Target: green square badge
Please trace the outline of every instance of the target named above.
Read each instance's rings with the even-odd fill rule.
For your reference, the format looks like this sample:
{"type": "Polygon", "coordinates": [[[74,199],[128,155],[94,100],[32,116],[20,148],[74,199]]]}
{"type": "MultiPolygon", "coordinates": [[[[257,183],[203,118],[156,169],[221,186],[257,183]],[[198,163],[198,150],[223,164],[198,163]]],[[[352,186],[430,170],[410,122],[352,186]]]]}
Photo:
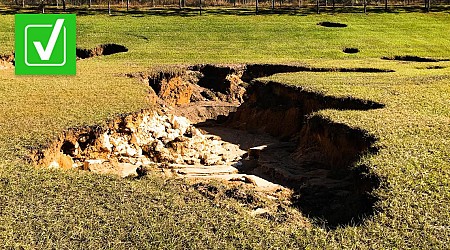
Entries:
{"type": "Polygon", "coordinates": [[[76,14],[15,14],[15,75],[76,75],[76,14]]]}

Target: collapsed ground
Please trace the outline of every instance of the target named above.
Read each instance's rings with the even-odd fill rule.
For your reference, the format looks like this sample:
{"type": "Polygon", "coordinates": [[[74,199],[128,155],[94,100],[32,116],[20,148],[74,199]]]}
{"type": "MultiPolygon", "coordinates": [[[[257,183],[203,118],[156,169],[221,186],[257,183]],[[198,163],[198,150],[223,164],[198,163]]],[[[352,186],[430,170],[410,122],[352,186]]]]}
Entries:
{"type": "MultiPolygon", "coordinates": [[[[362,110],[382,108],[383,104],[349,97],[341,98],[326,96],[274,82],[251,81],[255,78],[285,72],[376,72],[385,73],[391,71],[371,68],[314,68],[297,65],[283,65],[256,64],[252,65],[198,65],[187,67],[175,67],[169,72],[144,72],[125,75],[138,79],[151,87],[148,98],[157,108],[121,116],[111,121],[104,127],[95,126],[70,129],[62,134],[59,139],[46,148],[34,150],[32,158],[35,163],[52,168],[88,170],[95,173],[114,174],[124,177],[140,177],[151,171],[160,172],[169,177],[184,177],[196,182],[214,179],[226,181],[231,187],[240,184],[252,187],[262,195],[278,202],[299,208],[303,214],[321,220],[328,226],[333,228],[341,225],[358,224],[373,213],[373,207],[376,200],[370,193],[379,185],[378,177],[370,175],[365,167],[354,165],[362,155],[376,153],[377,149],[373,145],[376,139],[362,130],[353,128],[324,119],[307,119],[308,115],[321,109],[362,110]]],[[[263,207],[256,207],[252,213],[265,214],[273,212],[263,207]]]]}
{"type": "MultiPolygon", "coordinates": [[[[377,200],[371,193],[379,186],[380,177],[370,174],[365,166],[356,164],[361,156],[376,153],[375,138],[364,131],[318,118],[306,119],[309,114],[322,109],[363,110],[382,108],[384,104],[355,98],[337,98],[318,94],[275,82],[252,81],[256,78],[291,72],[343,72],[388,73],[394,70],[371,68],[344,68],[310,67],[302,65],[285,65],[254,64],[250,65],[198,65],[186,67],[175,67],[168,71],[131,73],[124,76],[138,79],[151,87],[148,100],[160,108],[122,116],[108,123],[106,127],[89,127],[72,129],[66,132],[48,148],[34,150],[32,157],[35,163],[53,168],[88,170],[97,173],[118,175],[122,177],[141,177],[151,172],[160,172],[167,177],[185,177],[191,180],[198,191],[212,200],[224,195],[238,200],[253,209],[251,214],[269,218],[284,210],[270,203],[255,202],[261,195],[280,204],[298,208],[301,212],[329,228],[359,224],[374,213],[374,205],[377,200]],[[221,194],[217,187],[207,182],[216,179],[225,181],[226,191],[221,194]],[[247,194],[252,188],[258,192],[257,196],[247,194]]],[[[82,59],[128,51],[125,46],[114,44],[103,44],[91,49],[77,49],[77,58],[82,59]]],[[[414,56],[382,57],[387,60],[426,62],[448,61],[445,59],[425,58],[414,56]]],[[[5,69],[14,67],[14,55],[1,57],[5,69]]],[[[425,66],[416,69],[442,69],[446,66],[425,66]]]]}
{"type": "MultiPolygon", "coordinates": [[[[128,48],[122,45],[111,43],[101,44],[91,49],[80,48],[76,47],[76,56],[77,60],[95,57],[98,56],[105,56],[128,51],[128,48]]],[[[13,51],[12,53],[3,55],[0,54],[0,69],[7,69],[14,68],[15,62],[15,54],[13,51]]]]}

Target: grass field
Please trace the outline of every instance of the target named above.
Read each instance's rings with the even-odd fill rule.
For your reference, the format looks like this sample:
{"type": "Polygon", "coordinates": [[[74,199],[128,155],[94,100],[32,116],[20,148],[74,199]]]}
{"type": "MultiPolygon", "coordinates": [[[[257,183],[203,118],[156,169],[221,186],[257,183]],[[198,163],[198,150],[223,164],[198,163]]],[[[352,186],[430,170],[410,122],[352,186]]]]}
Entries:
{"type": "MultiPolygon", "coordinates": [[[[387,248],[446,249],[450,239],[450,62],[423,63],[380,60],[383,56],[412,55],[450,59],[449,13],[353,14],[321,15],[268,15],[254,16],[207,14],[202,16],[122,15],[77,16],[77,46],[89,48],[101,43],[118,43],[128,47],[130,52],[79,61],[77,77],[14,77],[14,70],[0,70],[0,243],[3,247],[46,248],[217,248],[387,248]],[[346,73],[334,72],[320,73],[306,72],[274,75],[268,79],[338,96],[353,96],[384,103],[386,108],[367,111],[347,111],[325,110],[315,114],[367,130],[378,138],[379,153],[361,160],[372,172],[382,177],[382,185],[374,194],[380,199],[376,206],[377,214],[360,225],[327,230],[318,226],[306,227],[291,220],[280,222],[253,217],[234,200],[211,202],[182,181],[149,176],[138,181],[86,173],[34,169],[22,160],[31,147],[47,142],[64,129],[73,126],[99,123],[116,114],[134,111],[148,106],[145,101],[148,88],[135,80],[123,77],[123,73],[135,72],[162,65],[205,63],[306,63],[313,66],[352,67],[371,67],[396,70],[394,73],[346,73]],[[321,20],[348,23],[348,28],[336,29],[316,26],[321,20]],[[344,47],[360,48],[360,53],[352,55],[341,52],[344,47]],[[442,66],[442,69],[426,69],[431,66],[442,66]]],[[[11,53],[14,45],[14,15],[0,15],[0,54],[11,53]]]]}

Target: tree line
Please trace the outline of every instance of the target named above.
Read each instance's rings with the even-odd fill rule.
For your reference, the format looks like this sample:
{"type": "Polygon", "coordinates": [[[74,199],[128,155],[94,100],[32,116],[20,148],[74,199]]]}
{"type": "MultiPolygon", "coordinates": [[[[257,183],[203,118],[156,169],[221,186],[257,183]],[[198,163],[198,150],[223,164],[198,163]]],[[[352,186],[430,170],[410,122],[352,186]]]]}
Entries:
{"type": "Polygon", "coordinates": [[[0,3],[24,8],[28,6],[36,6],[40,8],[44,11],[45,6],[55,6],[65,11],[69,5],[73,7],[103,8],[107,8],[110,14],[112,6],[126,9],[127,11],[131,8],[150,7],[174,7],[181,8],[194,7],[198,8],[211,7],[247,7],[254,6],[257,13],[262,8],[270,9],[274,10],[278,8],[297,8],[314,7],[319,14],[322,8],[333,9],[347,7],[361,7],[366,14],[368,6],[382,7],[386,11],[392,8],[414,6],[414,7],[421,6],[427,11],[430,11],[431,6],[437,6],[450,5],[450,0],[358,0],[14,0],[6,2],[0,0],[0,3]]]}

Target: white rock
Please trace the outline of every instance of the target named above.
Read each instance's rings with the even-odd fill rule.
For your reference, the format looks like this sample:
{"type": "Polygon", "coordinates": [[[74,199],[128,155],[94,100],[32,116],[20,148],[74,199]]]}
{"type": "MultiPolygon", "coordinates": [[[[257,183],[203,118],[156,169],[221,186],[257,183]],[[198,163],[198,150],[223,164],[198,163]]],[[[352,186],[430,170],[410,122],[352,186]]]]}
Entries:
{"type": "Polygon", "coordinates": [[[116,147],[119,145],[127,143],[129,141],[127,137],[122,135],[122,136],[116,134],[112,134],[114,135],[109,136],[109,140],[112,145],[116,147]]]}
{"type": "Polygon", "coordinates": [[[183,117],[180,117],[172,115],[169,119],[171,120],[169,121],[173,124],[173,128],[178,129],[181,131],[181,134],[184,134],[190,126],[190,124],[187,118],[183,117]]]}
{"type": "Polygon", "coordinates": [[[168,129],[167,131],[168,135],[167,133],[167,138],[171,141],[178,137],[182,136],[182,134],[180,130],[178,129],[168,129]]]}
{"type": "Polygon", "coordinates": [[[128,145],[127,144],[126,151],[125,155],[131,157],[135,156],[137,154],[137,150],[134,148],[128,145]]]}
{"type": "Polygon", "coordinates": [[[260,145],[262,146],[253,147],[248,150],[248,156],[249,158],[258,159],[263,151],[267,146],[268,145],[260,145]]]}
{"type": "Polygon", "coordinates": [[[121,144],[117,145],[114,149],[114,152],[115,154],[124,155],[127,153],[127,145],[125,144],[121,144]]]}
{"type": "Polygon", "coordinates": [[[138,162],[137,158],[129,158],[129,162],[132,164],[137,165],[138,162]]]}
{"type": "Polygon", "coordinates": [[[169,122],[164,122],[164,125],[166,129],[171,129],[172,128],[172,124],[169,122]]]}
{"type": "Polygon", "coordinates": [[[223,157],[212,154],[210,154],[207,158],[205,162],[205,165],[220,165],[222,162],[222,158],[223,157]]]}
{"type": "Polygon", "coordinates": [[[158,125],[154,127],[153,127],[152,131],[154,138],[158,138],[165,137],[167,134],[166,129],[164,125],[158,124],[160,125],[158,125]]]}
{"type": "Polygon", "coordinates": [[[152,137],[152,132],[147,131],[149,130],[143,131],[142,130],[135,134],[138,145],[145,145],[149,144],[156,139],[152,137]]]}
{"type": "Polygon", "coordinates": [[[175,162],[179,164],[184,164],[185,162],[184,158],[179,155],[175,158],[175,162]]]}
{"type": "Polygon", "coordinates": [[[200,151],[203,152],[201,151],[206,151],[207,150],[207,146],[203,143],[198,143],[196,148],[200,151]]]}
{"type": "Polygon", "coordinates": [[[212,140],[210,143],[211,146],[221,146],[221,142],[217,140],[212,140]]]}
{"type": "Polygon", "coordinates": [[[100,159],[88,159],[90,160],[85,160],[83,164],[83,166],[84,170],[88,170],[90,169],[90,165],[94,165],[101,164],[103,161],[100,159]]]}
{"type": "Polygon", "coordinates": [[[110,140],[110,136],[105,132],[106,133],[102,134],[100,138],[101,146],[102,149],[108,151],[106,152],[111,152],[112,150],[113,144],[111,144],[110,140]]]}
{"type": "Polygon", "coordinates": [[[51,168],[56,169],[60,167],[57,161],[53,161],[49,164],[48,168],[51,168]]]}
{"type": "Polygon", "coordinates": [[[140,166],[141,165],[149,165],[154,162],[151,161],[151,160],[146,157],[140,156],[142,157],[137,158],[137,160],[136,165],[140,166]]]}
{"type": "Polygon", "coordinates": [[[157,141],[157,145],[155,147],[155,151],[162,151],[164,149],[164,145],[161,141],[157,141]]]}
{"type": "Polygon", "coordinates": [[[192,126],[190,128],[190,133],[192,134],[193,138],[204,140],[204,136],[205,137],[201,132],[201,131],[196,128],[192,126]]]}
{"type": "Polygon", "coordinates": [[[136,156],[141,157],[143,154],[142,148],[139,147],[137,150],[137,152],[136,156]]]}
{"type": "Polygon", "coordinates": [[[137,175],[136,170],[139,166],[128,163],[119,163],[119,167],[120,175],[123,179],[124,178],[128,176],[132,176],[137,175]]]}
{"type": "Polygon", "coordinates": [[[252,216],[255,216],[264,214],[269,212],[269,210],[262,208],[258,208],[254,210],[251,213],[252,216]]]}

